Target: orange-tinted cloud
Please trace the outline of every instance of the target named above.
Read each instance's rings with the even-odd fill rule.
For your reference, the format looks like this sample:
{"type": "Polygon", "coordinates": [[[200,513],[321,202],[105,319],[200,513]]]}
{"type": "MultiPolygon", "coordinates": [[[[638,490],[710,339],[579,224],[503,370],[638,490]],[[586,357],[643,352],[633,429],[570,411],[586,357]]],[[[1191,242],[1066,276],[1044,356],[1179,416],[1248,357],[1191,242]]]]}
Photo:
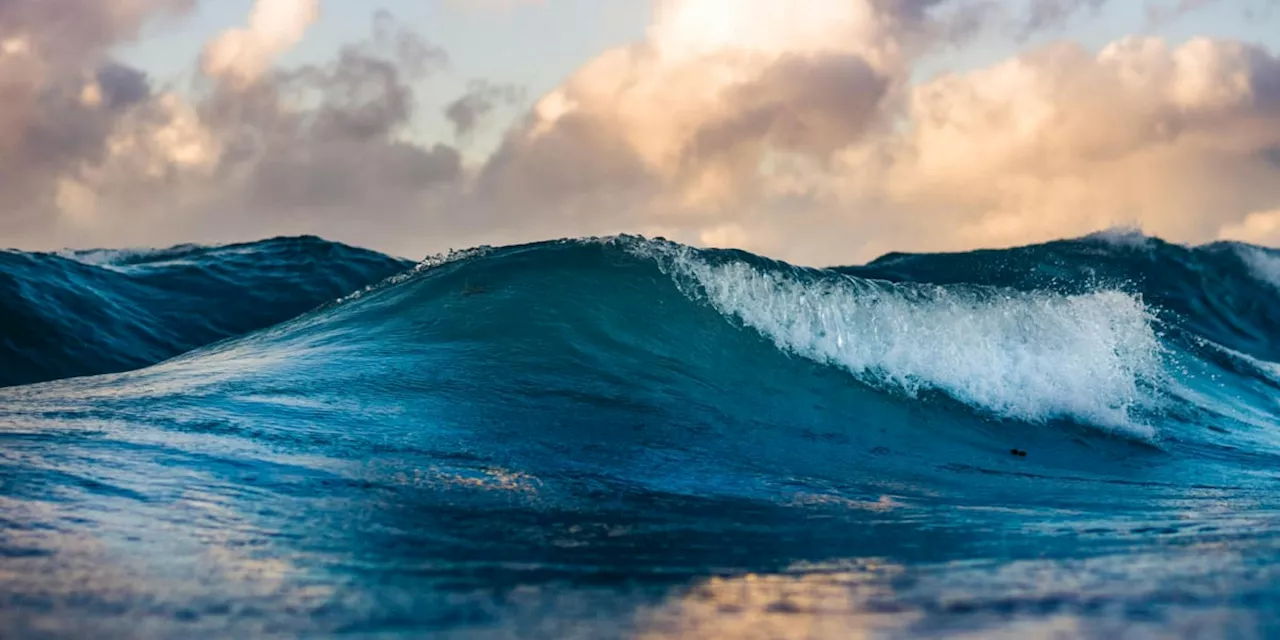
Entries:
{"type": "Polygon", "coordinates": [[[539,102],[527,124],[512,135],[482,178],[482,194],[512,197],[497,207],[524,203],[526,221],[568,231],[575,226],[600,231],[650,228],[688,241],[736,244],[804,262],[836,262],[866,258],[890,249],[950,249],[1031,242],[1127,223],[1178,241],[1213,240],[1254,212],[1280,205],[1280,60],[1259,46],[1200,38],[1176,47],[1156,38],[1127,38],[1094,53],[1067,42],[1044,47],[986,68],[911,85],[907,78],[915,52],[924,49],[930,35],[948,31],[921,7],[875,2],[813,2],[793,10],[791,3],[760,0],[733,12],[720,0],[669,0],[646,42],[604,53],[539,102]]]}
{"type": "MultiPolygon", "coordinates": [[[[448,61],[443,53],[381,16],[368,43],[344,49],[332,63],[299,69],[273,69],[272,60],[299,39],[316,14],[313,0],[261,0],[247,27],[211,42],[201,68],[216,86],[193,102],[155,93],[122,70],[84,80],[85,61],[102,62],[100,51],[54,74],[24,34],[5,34],[1,66],[12,58],[65,84],[62,109],[40,115],[45,130],[84,133],[89,151],[39,165],[43,195],[18,198],[29,217],[0,216],[0,232],[29,242],[154,243],[308,232],[410,254],[474,244],[622,232],[657,234],[692,243],[742,247],[805,263],[853,262],[890,250],[945,250],[1040,241],[1122,224],[1188,243],[1226,238],[1278,243],[1274,210],[1280,207],[1280,60],[1260,46],[1201,38],[1177,45],[1153,37],[1130,37],[1093,52],[1066,41],[1037,48],[993,65],[917,83],[912,73],[922,59],[992,29],[1023,33],[1089,15],[1099,0],[1039,0],[1018,5],[918,0],[659,0],[645,39],[601,53],[544,96],[513,126],[490,157],[469,168],[450,144],[416,140],[411,129],[420,85],[448,61]]],[[[477,82],[443,114],[463,138],[500,104],[519,101],[518,88],[477,82]]],[[[0,144],[13,123],[32,121],[0,106],[0,144]]],[[[38,160],[49,152],[33,146],[22,152],[38,160]]]]}

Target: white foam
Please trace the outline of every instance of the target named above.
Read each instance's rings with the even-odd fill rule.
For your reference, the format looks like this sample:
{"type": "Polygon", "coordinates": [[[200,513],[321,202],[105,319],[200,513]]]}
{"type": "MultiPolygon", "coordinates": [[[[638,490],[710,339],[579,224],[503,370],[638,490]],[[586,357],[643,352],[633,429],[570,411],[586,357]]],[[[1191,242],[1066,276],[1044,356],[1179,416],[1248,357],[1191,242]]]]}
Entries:
{"type": "Polygon", "coordinates": [[[1146,235],[1139,226],[1115,226],[1085,235],[1082,239],[1104,243],[1118,248],[1139,249],[1145,249],[1150,247],[1152,238],[1146,235]]]}
{"type": "Polygon", "coordinates": [[[113,249],[63,250],[56,253],[58,256],[79,262],[86,265],[104,267],[117,267],[120,263],[150,256],[158,251],[154,249],[132,248],[125,249],[113,249]]]}
{"type": "Polygon", "coordinates": [[[687,247],[652,243],[638,250],[656,259],[688,292],[703,296],[718,310],[759,331],[783,350],[822,363],[843,367],[865,382],[914,394],[924,388],[936,389],[972,406],[1009,418],[1037,422],[1058,418],[1071,418],[1145,437],[1155,436],[1152,428],[1138,422],[1137,412],[1155,406],[1155,390],[1164,376],[1162,349],[1149,312],[1140,300],[1121,292],[1108,291],[1072,296],[880,283],[827,273],[814,277],[780,271],[765,271],[740,262],[711,265],[687,247]]]}
{"type": "Polygon", "coordinates": [[[1249,268],[1255,278],[1280,290],[1280,253],[1269,251],[1261,248],[1243,245],[1236,245],[1237,253],[1249,268]]]}

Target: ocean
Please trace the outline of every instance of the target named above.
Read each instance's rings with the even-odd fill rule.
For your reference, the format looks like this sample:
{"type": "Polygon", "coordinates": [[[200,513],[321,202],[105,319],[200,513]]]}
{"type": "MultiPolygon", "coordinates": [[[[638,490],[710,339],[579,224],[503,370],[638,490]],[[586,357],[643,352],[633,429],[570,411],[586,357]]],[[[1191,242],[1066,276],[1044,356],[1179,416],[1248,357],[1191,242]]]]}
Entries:
{"type": "Polygon", "coordinates": [[[1280,637],[1280,251],[1228,242],[1190,248],[1124,231],[1026,247],[952,254],[891,254],[863,266],[806,268],[736,250],[709,250],[630,235],[462,250],[413,263],[315,238],[280,238],[242,245],[50,254],[0,252],[0,555],[0,637],[406,637],[519,638],[1280,637]]]}

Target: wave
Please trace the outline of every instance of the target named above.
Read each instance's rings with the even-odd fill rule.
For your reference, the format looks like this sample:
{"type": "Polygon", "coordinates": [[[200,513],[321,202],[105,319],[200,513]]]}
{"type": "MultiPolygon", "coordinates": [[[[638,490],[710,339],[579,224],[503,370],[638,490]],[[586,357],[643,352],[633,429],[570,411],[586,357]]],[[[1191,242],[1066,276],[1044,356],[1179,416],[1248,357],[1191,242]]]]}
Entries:
{"type": "Polygon", "coordinates": [[[1139,296],[1167,324],[1265,360],[1280,361],[1280,341],[1275,339],[1275,328],[1280,325],[1280,298],[1271,269],[1280,259],[1280,251],[1244,244],[1223,242],[1190,248],[1131,232],[1116,232],[1011,249],[948,254],[889,254],[864,266],[840,268],[840,272],[898,282],[924,282],[944,285],[978,283],[1021,290],[1045,290],[1066,293],[1084,293],[1106,288],[1139,296]]]}
{"type": "Polygon", "coordinates": [[[681,422],[757,421],[762,414],[798,430],[830,430],[840,417],[821,413],[802,423],[779,415],[776,408],[812,404],[814,392],[788,380],[823,369],[826,403],[898,412],[926,407],[945,413],[964,406],[965,420],[1023,425],[1015,440],[1035,431],[1057,432],[1062,423],[1152,443],[1200,438],[1180,424],[1178,416],[1196,415],[1195,424],[1211,422],[1216,430],[1251,429],[1277,415],[1262,397],[1274,387],[1267,358],[1280,319],[1263,283],[1246,276],[1242,259],[1220,247],[1189,250],[1152,242],[1117,244],[1087,239],[1001,252],[998,259],[973,255],[890,256],[863,267],[807,270],[738,251],[700,250],[668,242],[624,236],[465,251],[434,258],[268,330],[188,354],[151,375],[191,371],[200,384],[283,387],[306,372],[308,393],[319,383],[343,388],[409,385],[434,403],[471,405],[476,394],[498,394],[512,405],[559,415],[615,405],[681,422]],[[1174,299],[1190,285],[1169,280],[1178,269],[1220,279],[1231,295],[1195,291],[1196,299],[1174,299]],[[437,390],[441,375],[471,393],[462,397],[437,390]],[[1257,419],[1244,419],[1236,407],[1248,392],[1257,419]],[[744,393],[769,398],[769,411],[742,399],[744,393]],[[545,403],[552,396],[576,402],[545,403]],[[1222,376],[1233,376],[1224,394],[1222,376]]]}
{"type": "MultiPolygon", "coordinates": [[[[63,278],[62,297],[8,296],[27,307],[9,317],[44,313],[48,318],[13,325],[53,327],[44,340],[67,351],[55,357],[31,348],[27,359],[98,372],[135,368],[191,351],[179,360],[198,368],[205,359],[234,357],[301,362],[314,359],[317,372],[340,372],[352,354],[405,354],[466,344],[481,351],[525,353],[536,346],[547,363],[571,356],[584,360],[561,365],[574,376],[653,377],[674,370],[713,386],[742,358],[769,359],[754,364],[756,377],[767,380],[791,369],[787,356],[843,371],[854,386],[912,403],[938,394],[983,418],[1041,425],[1066,421],[1153,442],[1163,439],[1160,424],[1181,410],[1228,414],[1229,397],[1207,407],[1188,400],[1223,372],[1235,377],[1233,392],[1274,387],[1280,300],[1265,277],[1269,250],[1234,243],[1188,248],[1127,232],[1006,250],[926,255],[891,254],[861,267],[803,268],[734,250],[701,250],[665,241],[626,236],[458,251],[412,264],[307,237],[214,248],[187,246],[155,251],[89,251],[59,256],[9,253],[5,258],[37,264],[32,277],[63,278]],[[246,332],[250,335],[205,349],[191,349],[246,332]],[[309,307],[315,310],[277,325],[309,307]],[[627,361],[634,371],[617,371],[627,361]]],[[[39,370],[31,364],[8,371],[10,379],[39,370]]],[[[615,389],[614,397],[627,397],[633,390],[615,389]]],[[[781,404],[796,390],[782,389],[781,404]]],[[[686,396],[690,407],[706,402],[686,396]]]]}
{"type": "Polygon", "coordinates": [[[213,247],[189,245],[163,249],[65,251],[59,254],[0,251],[0,363],[0,387],[64,378],[116,372],[146,366],[209,343],[282,322],[358,287],[383,279],[408,267],[405,261],[311,237],[298,237],[213,247]]]}
{"type": "Polygon", "coordinates": [[[1280,250],[1271,250],[1260,247],[1241,245],[1235,245],[1235,248],[1245,263],[1250,267],[1257,278],[1271,285],[1280,291],[1280,250]]]}
{"type": "MultiPolygon", "coordinates": [[[[304,283],[313,294],[294,318],[258,326],[138,370],[0,389],[0,555],[16,567],[0,585],[0,623],[15,629],[56,627],[48,612],[126,636],[142,621],[163,636],[213,629],[240,637],[273,629],[296,635],[469,633],[561,637],[582,628],[607,603],[609,620],[669,619],[711,607],[713,622],[735,612],[831,622],[830,593],[854,594],[838,609],[900,625],[901,633],[999,631],[1014,617],[1034,636],[1065,617],[1094,630],[1177,614],[1229,610],[1272,627],[1280,552],[1278,294],[1253,258],[1269,250],[1230,243],[1188,249],[1128,233],[999,251],[929,255],[893,254],[863,266],[806,269],[736,250],[705,250],[627,235],[451,252],[414,265],[309,239],[269,261],[262,246],[49,256],[5,255],[48,280],[65,270],[61,290],[132,302],[132,286],[181,302],[230,321],[254,311],[284,312],[284,295],[304,283]],[[228,289],[171,284],[182,274],[203,284],[214,264],[235,278],[228,289]],[[1026,570],[1065,588],[1044,592],[1028,586],[1026,570]],[[773,585],[777,598],[752,600],[773,585]],[[330,251],[334,260],[296,257],[330,251]]],[[[20,298],[28,308],[59,309],[60,330],[88,345],[102,319],[116,345],[141,345],[158,330],[129,306],[48,304],[30,290],[20,298]]],[[[186,336],[195,313],[155,325],[186,336]]]]}
{"type": "Polygon", "coordinates": [[[1026,293],[983,286],[945,286],[879,282],[847,275],[782,268],[764,270],[745,262],[709,263],[689,249],[660,245],[659,259],[681,281],[691,281],[694,286],[685,290],[705,297],[715,308],[766,335],[779,347],[810,359],[846,368],[864,382],[893,386],[915,396],[923,386],[938,389],[969,405],[1009,418],[1035,423],[1063,417],[1128,430],[1149,438],[1154,432],[1135,421],[1137,412],[1154,407],[1154,394],[1164,376],[1161,348],[1148,310],[1138,298],[1115,290],[1074,295],[1040,292],[1026,293]]]}

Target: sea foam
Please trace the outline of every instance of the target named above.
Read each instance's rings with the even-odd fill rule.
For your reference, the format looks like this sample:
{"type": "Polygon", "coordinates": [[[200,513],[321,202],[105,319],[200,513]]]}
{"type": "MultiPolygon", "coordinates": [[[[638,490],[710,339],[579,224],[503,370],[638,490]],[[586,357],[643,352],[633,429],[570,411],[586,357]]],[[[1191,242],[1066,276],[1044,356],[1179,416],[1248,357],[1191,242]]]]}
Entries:
{"type": "Polygon", "coordinates": [[[1238,254],[1249,268],[1255,278],[1280,290],[1280,253],[1268,251],[1261,248],[1241,245],[1237,247],[1238,254]]]}
{"type": "Polygon", "coordinates": [[[1105,290],[1081,295],[1012,292],[979,287],[959,288],[881,283],[828,272],[762,268],[738,260],[714,265],[687,248],[652,243],[646,250],[688,293],[704,298],[719,311],[756,330],[787,352],[848,370],[864,383],[893,388],[913,396],[925,387],[941,391],[962,402],[1005,418],[1036,422],[1065,418],[1102,426],[1146,439],[1155,436],[1153,428],[1141,422],[1140,413],[1156,405],[1155,389],[1164,377],[1162,349],[1151,314],[1140,299],[1125,293],[1105,290]]]}

